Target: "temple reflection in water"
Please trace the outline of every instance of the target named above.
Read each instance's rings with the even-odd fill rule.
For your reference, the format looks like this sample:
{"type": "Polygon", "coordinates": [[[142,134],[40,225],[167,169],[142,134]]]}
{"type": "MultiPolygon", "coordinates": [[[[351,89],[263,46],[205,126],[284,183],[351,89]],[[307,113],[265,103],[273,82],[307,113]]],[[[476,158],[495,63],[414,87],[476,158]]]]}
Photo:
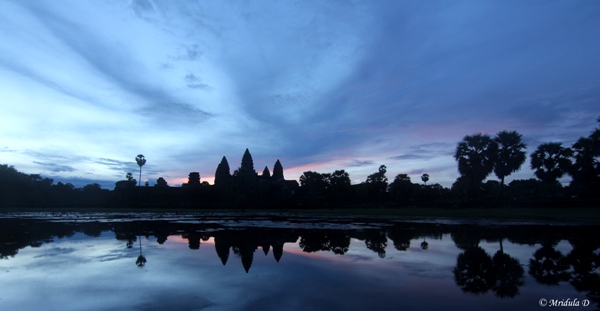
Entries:
{"type": "Polygon", "coordinates": [[[446,274],[463,293],[476,296],[490,293],[501,299],[515,299],[528,287],[534,286],[568,289],[597,304],[600,293],[600,238],[595,234],[597,227],[588,226],[500,225],[479,225],[455,223],[435,223],[376,221],[347,218],[334,219],[253,217],[244,219],[237,217],[196,217],[116,218],[112,217],[100,219],[94,216],[79,215],[75,217],[12,217],[0,219],[0,258],[19,261],[20,250],[35,248],[83,235],[89,240],[113,233],[123,249],[136,250],[134,263],[146,270],[159,260],[167,260],[169,256],[176,256],[183,249],[164,249],[164,255],[154,255],[154,249],[166,248],[170,239],[187,242],[188,251],[212,248],[222,266],[241,265],[246,273],[250,272],[257,255],[261,252],[275,264],[285,261],[286,256],[325,254],[331,259],[348,257],[344,266],[358,260],[374,263],[386,269],[400,267],[409,273],[425,269],[422,274],[430,273],[425,265],[410,270],[406,260],[410,259],[426,263],[434,271],[447,263],[450,267],[446,274]],[[438,258],[440,253],[447,254],[438,258]]]}

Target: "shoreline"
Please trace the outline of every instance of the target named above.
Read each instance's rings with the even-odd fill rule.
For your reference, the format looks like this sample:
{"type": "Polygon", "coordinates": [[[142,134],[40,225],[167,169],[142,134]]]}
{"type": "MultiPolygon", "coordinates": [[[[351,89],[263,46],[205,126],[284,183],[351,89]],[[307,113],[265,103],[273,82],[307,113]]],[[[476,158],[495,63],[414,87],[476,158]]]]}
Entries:
{"type": "Polygon", "coordinates": [[[4,208],[0,210],[0,217],[17,217],[21,214],[43,214],[62,215],[73,214],[77,215],[94,214],[127,214],[151,217],[164,214],[197,217],[236,217],[240,219],[258,217],[272,217],[277,219],[315,217],[334,220],[347,217],[374,221],[383,219],[396,221],[441,222],[516,224],[533,223],[552,225],[600,225],[600,208],[587,207],[589,208],[475,208],[453,209],[429,208],[412,208],[390,209],[379,208],[327,209],[247,209],[243,211],[239,209],[153,209],[145,208],[141,209],[129,208],[4,208]]]}

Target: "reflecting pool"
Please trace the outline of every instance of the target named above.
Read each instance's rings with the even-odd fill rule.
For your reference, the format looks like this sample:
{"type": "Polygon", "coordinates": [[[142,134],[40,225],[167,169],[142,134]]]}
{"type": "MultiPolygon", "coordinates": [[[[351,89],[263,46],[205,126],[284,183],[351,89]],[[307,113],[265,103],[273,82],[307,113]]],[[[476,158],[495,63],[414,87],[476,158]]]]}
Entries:
{"type": "Polygon", "coordinates": [[[600,297],[600,238],[597,227],[530,224],[466,223],[443,221],[389,221],[339,217],[335,218],[258,215],[89,214],[17,214],[0,216],[0,310],[416,310],[448,309],[467,310],[529,310],[569,304],[578,305],[568,309],[597,310],[600,297]]]}

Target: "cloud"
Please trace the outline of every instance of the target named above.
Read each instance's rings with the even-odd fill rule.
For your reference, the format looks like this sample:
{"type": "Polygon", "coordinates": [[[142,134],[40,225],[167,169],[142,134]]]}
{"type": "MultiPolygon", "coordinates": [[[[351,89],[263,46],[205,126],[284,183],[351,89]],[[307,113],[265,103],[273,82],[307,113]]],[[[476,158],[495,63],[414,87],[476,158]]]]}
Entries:
{"type": "Polygon", "coordinates": [[[0,148],[0,152],[10,153],[14,153],[18,151],[16,150],[10,149],[7,147],[2,147],[4,148],[0,148]]]}
{"type": "MultiPolygon", "coordinates": [[[[180,98],[172,92],[169,92],[149,79],[145,78],[143,74],[148,72],[142,62],[138,61],[136,57],[124,49],[114,48],[114,41],[98,33],[98,30],[65,18],[44,7],[37,7],[31,11],[52,35],[64,45],[70,52],[75,54],[83,62],[75,65],[89,67],[92,71],[88,72],[102,77],[127,96],[135,99],[134,103],[141,105],[141,115],[163,122],[168,122],[172,124],[194,124],[208,119],[212,114],[197,107],[199,103],[191,103],[186,99],[180,98]]],[[[129,104],[130,108],[137,104],[129,104]]]]}
{"type": "Polygon", "coordinates": [[[31,165],[31,159],[21,160],[8,150],[65,150],[66,158],[51,158],[41,154],[29,154],[40,163],[73,168],[72,175],[108,179],[135,170],[137,166],[97,159],[122,159],[125,148],[153,152],[160,163],[143,167],[150,174],[158,164],[173,178],[184,178],[189,171],[200,171],[204,177],[212,174],[222,155],[234,156],[235,162],[247,146],[258,159],[285,159],[284,166],[308,168],[316,163],[328,169],[340,164],[352,168],[353,178],[364,179],[370,164],[387,162],[390,171],[431,170],[447,162],[444,178],[453,179],[458,176],[451,156],[460,138],[470,133],[518,130],[532,150],[536,143],[557,140],[569,144],[596,126],[600,64],[596,62],[600,41],[588,39],[599,37],[598,7],[564,2],[540,6],[522,3],[518,5],[501,3],[473,5],[462,1],[433,6],[403,1],[346,3],[314,1],[270,5],[260,2],[234,4],[227,2],[184,2],[133,0],[126,4],[107,2],[72,2],[63,8],[45,1],[0,3],[0,12],[8,12],[0,22],[0,41],[6,42],[0,62],[0,81],[9,86],[0,99],[12,105],[0,131],[8,134],[3,155],[17,166],[31,165]],[[78,148],[69,150],[66,140],[78,148]],[[430,142],[447,145],[427,146],[430,142]]]}
{"type": "Polygon", "coordinates": [[[198,44],[192,44],[188,46],[183,46],[181,51],[175,56],[170,56],[171,59],[179,61],[185,60],[186,61],[194,61],[198,59],[204,53],[200,48],[198,44]]]}
{"type": "Polygon", "coordinates": [[[33,163],[43,166],[45,170],[52,172],[58,173],[59,172],[71,172],[76,171],[76,169],[70,166],[63,165],[59,165],[54,163],[47,163],[35,161],[33,163]]]}
{"type": "MultiPolygon", "coordinates": [[[[139,167],[135,161],[124,161],[106,158],[90,158],[86,160],[101,165],[112,171],[119,172],[124,180],[125,173],[130,172],[134,174],[134,178],[137,175],[134,173],[139,171],[139,167]]],[[[163,170],[155,168],[155,166],[151,165],[143,165],[142,168],[142,182],[150,176],[161,174],[163,170]]]]}
{"type": "Polygon", "coordinates": [[[95,163],[100,164],[107,167],[109,169],[115,171],[123,172],[129,170],[130,170],[133,165],[133,161],[122,161],[113,159],[105,158],[98,158],[94,159],[88,159],[91,161],[95,163]]]}
{"type": "Polygon", "coordinates": [[[415,153],[411,154],[404,154],[396,156],[390,157],[390,159],[397,160],[412,160],[416,159],[421,160],[432,158],[431,157],[430,155],[424,155],[421,153],[415,153]]]}
{"type": "Polygon", "coordinates": [[[412,146],[408,149],[406,153],[400,155],[389,157],[389,159],[396,160],[426,160],[438,157],[447,156],[454,156],[455,145],[450,143],[426,143],[428,144],[423,144],[412,146]]]}
{"type": "Polygon", "coordinates": [[[75,252],[77,250],[74,248],[69,248],[71,247],[66,248],[60,247],[48,247],[44,252],[43,254],[37,255],[32,258],[35,258],[52,257],[71,254],[75,252]]]}
{"type": "Polygon", "coordinates": [[[58,92],[70,97],[86,102],[96,102],[98,101],[91,96],[87,95],[81,90],[79,90],[74,87],[53,79],[53,77],[46,75],[38,70],[22,65],[17,62],[8,62],[0,59],[0,67],[10,70],[39,84],[50,89],[58,92]]]}
{"type": "Polygon", "coordinates": [[[208,90],[212,89],[209,85],[202,83],[201,84],[201,79],[197,78],[193,73],[188,73],[185,77],[184,79],[186,82],[187,87],[194,89],[201,89],[208,90]]]}
{"type": "Polygon", "coordinates": [[[140,115],[151,117],[158,123],[167,123],[171,126],[177,125],[178,126],[191,126],[205,121],[214,115],[212,114],[197,108],[190,104],[173,102],[160,102],[156,101],[155,103],[140,110],[140,115]]]}
{"type": "Polygon", "coordinates": [[[355,159],[350,162],[344,164],[345,166],[354,167],[358,167],[372,165],[374,162],[370,160],[359,160],[355,159]]]}
{"type": "Polygon", "coordinates": [[[148,15],[152,15],[155,12],[152,3],[147,0],[135,0],[131,2],[131,7],[132,9],[138,17],[144,17],[148,15]]]}
{"type": "Polygon", "coordinates": [[[52,153],[40,152],[27,149],[28,150],[20,151],[20,152],[27,155],[37,158],[42,159],[67,159],[67,157],[60,155],[59,155],[52,153]]]}

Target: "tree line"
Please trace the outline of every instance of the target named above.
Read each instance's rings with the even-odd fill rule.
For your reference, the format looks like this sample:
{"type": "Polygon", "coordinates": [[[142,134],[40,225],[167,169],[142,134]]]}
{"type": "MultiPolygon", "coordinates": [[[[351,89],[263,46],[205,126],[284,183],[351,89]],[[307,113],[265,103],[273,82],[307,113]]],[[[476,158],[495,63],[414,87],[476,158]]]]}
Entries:
{"type": "Polygon", "coordinates": [[[228,161],[224,155],[215,172],[214,185],[201,181],[199,172],[190,172],[187,182],[180,187],[170,187],[164,177],[159,177],[152,188],[146,180],[144,188],[141,181],[143,167],[147,160],[141,153],[134,158],[140,169],[138,182],[129,171],[125,180],[117,181],[113,190],[103,189],[96,182],[77,189],[71,184],[57,183],[38,174],[25,174],[6,164],[0,165],[0,206],[9,207],[29,206],[33,207],[56,206],[70,206],[74,207],[99,206],[210,208],[314,208],[436,206],[436,207],[521,205],[570,205],[595,203],[600,197],[600,128],[596,128],[587,136],[581,137],[569,148],[558,142],[541,143],[530,155],[530,166],[537,179],[515,180],[505,185],[505,178],[518,171],[527,160],[525,144],[520,133],[513,131],[502,131],[493,136],[479,133],[465,136],[457,145],[454,156],[460,175],[449,189],[437,183],[428,184],[431,178],[429,174],[422,174],[420,183],[414,183],[408,174],[400,173],[390,182],[387,177],[387,167],[383,164],[362,183],[352,185],[349,174],[344,169],[326,173],[304,171],[298,181],[285,179],[283,166],[278,159],[271,170],[266,165],[260,175],[254,168],[254,162],[248,148],[243,154],[240,166],[232,172],[228,161]],[[566,175],[572,176],[572,181],[565,187],[557,180],[566,175]],[[483,183],[493,172],[499,181],[489,179],[483,183]]]}
{"type": "MultiPolygon", "coordinates": [[[[581,137],[570,147],[565,147],[559,142],[542,143],[530,155],[530,166],[538,180],[516,180],[510,183],[528,185],[529,191],[543,192],[538,195],[553,198],[560,196],[568,196],[582,198],[598,198],[600,187],[600,166],[598,158],[600,157],[600,128],[597,128],[585,137],[581,137]],[[565,190],[558,180],[568,173],[573,179],[565,190]]],[[[515,131],[500,131],[495,137],[485,134],[466,135],[458,145],[454,157],[458,164],[459,177],[451,188],[460,192],[465,200],[481,199],[484,190],[483,181],[493,172],[499,180],[499,184],[489,181],[491,187],[497,188],[497,199],[502,199],[501,195],[506,188],[504,182],[506,177],[519,170],[526,160],[525,150],[527,146],[522,141],[522,135],[515,131]]],[[[600,117],[596,120],[600,123],[600,117]]]]}

